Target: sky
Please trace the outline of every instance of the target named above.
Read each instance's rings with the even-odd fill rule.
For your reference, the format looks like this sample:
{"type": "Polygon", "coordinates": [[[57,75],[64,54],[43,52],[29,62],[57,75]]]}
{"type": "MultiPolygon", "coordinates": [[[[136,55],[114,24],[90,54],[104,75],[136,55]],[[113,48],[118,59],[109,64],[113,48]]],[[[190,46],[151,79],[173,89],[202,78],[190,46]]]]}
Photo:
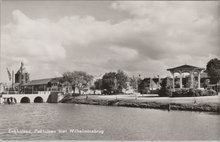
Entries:
{"type": "Polygon", "coordinates": [[[140,73],[142,78],[147,77],[153,77],[159,75],[163,77],[171,75],[166,69],[186,64],[192,65],[205,68],[208,61],[213,58],[220,58],[220,2],[216,1],[59,1],[3,1],[1,4],[1,81],[7,82],[8,78],[6,69],[17,71],[22,60],[26,69],[30,74],[30,79],[37,79],[62,76],[65,71],[84,71],[95,76],[103,75],[104,73],[112,71],[123,70],[130,76],[138,76],[140,73]]]}

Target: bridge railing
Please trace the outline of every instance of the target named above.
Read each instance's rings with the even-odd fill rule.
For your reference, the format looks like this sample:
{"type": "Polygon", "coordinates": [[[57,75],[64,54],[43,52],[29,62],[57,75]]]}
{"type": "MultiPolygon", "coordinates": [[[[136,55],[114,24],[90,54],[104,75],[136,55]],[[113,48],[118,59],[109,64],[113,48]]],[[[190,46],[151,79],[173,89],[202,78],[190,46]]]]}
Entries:
{"type": "Polygon", "coordinates": [[[52,92],[50,91],[38,91],[38,94],[50,94],[52,92]]]}

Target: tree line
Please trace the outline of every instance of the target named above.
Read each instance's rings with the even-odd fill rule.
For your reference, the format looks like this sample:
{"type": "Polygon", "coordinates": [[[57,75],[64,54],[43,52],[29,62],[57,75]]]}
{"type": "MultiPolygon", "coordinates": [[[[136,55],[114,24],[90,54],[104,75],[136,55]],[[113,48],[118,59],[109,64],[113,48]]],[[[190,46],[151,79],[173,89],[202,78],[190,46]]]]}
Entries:
{"type": "Polygon", "coordinates": [[[127,89],[129,85],[130,86],[135,89],[137,89],[137,78],[133,76],[134,77],[129,77],[126,72],[123,71],[123,70],[119,70],[116,72],[111,72],[105,73],[100,79],[96,79],[93,83],[94,76],[83,71],[79,71],[67,72],[63,73],[63,76],[60,81],[63,82],[68,82],[71,86],[73,90],[78,89],[80,94],[85,90],[89,88],[90,89],[95,91],[96,90],[102,90],[102,93],[105,94],[111,94],[122,93],[124,88],[125,89],[127,89]]]}
{"type": "Polygon", "coordinates": [[[103,92],[103,94],[114,94],[123,93],[123,89],[128,89],[129,85],[130,86],[134,89],[137,89],[137,78],[133,77],[129,77],[126,72],[122,71],[124,70],[119,70],[116,72],[111,72],[105,73],[101,79],[98,79],[96,80],[91,88],[93,90],[102,90],[103,92]]]}
{"type": "MultiPolygon", "coordinates": [[[[129,86],[133,88],[136,92],[138,92],[146,85],[143,85],[144,79],[142,80],[139,75],[139,77],[134,77],[136,76],[129,77],[125,71],[121,70],[117,70],[119,71],[105,73],[100,79],[96,79],[93,83],[94,76],[83,71],[79,71],[67,72],[63,73],[63,78],[62,76],[61,82],[67,82],[71,85],[73,90],[77,89],[79,90],[79,94],[86,89],[97,90],[102,90],[103,95],[104,94],[115,94],[122,93],[124,89],[128,89],[129,86]]],[[[207,63],[205,73],[206,71],[208,75],[211,83],[216,83],[220,81],[220,60],[216,58],[215,58],[213,59],[212,59],[207,63]]],[[[164,86],[164,82],[162,82],[161,86],[163,86],[164,86]]],[[[163,87],[161,88],[164,89],[163,87]]]]}

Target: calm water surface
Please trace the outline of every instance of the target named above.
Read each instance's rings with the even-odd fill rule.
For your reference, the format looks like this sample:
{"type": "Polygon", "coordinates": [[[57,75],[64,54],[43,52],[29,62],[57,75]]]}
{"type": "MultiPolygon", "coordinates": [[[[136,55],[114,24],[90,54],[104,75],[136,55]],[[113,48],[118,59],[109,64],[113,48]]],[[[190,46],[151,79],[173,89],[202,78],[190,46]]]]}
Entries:
{"type": "Polygon", "coordinates": [[[166,111],[151,109],[130,108],[124,107],[97,106],[91,105],[61,104],[27,104],[5,105],[0,105],[0,139],[6,140],[219,140],[220,130],[219,126],[220,120],[220,115],[207,113],[190,112],[182,111],[166,111]],[[56,132],[54,133],[48,133],[50,132],[56,132]],[[62,132],[58,130],[63,130],[62,132]]]}

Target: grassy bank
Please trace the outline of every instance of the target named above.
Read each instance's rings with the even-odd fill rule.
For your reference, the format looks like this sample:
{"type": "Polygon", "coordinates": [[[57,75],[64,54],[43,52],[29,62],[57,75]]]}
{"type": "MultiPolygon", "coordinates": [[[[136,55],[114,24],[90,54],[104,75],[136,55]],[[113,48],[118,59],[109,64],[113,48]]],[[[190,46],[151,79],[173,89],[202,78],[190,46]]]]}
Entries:
{"type": "Polygon", "coordinates": [[[219,113],[220,107],[218,98],[213,98],[209,99],[205,98],[196,98],[198,99],[192,98],[178,98],[180,99],[173,98],[175,99],[170,98],[152,97],[146,98],[140,97],[137,99],[135,99],[130,96],[120,97],[119,95],[117,98],[114,96],[109,96],[111,97],[105,96],[91,96],[87,97],[83,96],[78,96],[80,97],[67,97],[61,101],[63,102],[61,103],[68,103],[83,104],[94,105],[115,106],[133,107],[144,108],[162,109],[165,110],[179,110],[196,111],[215,112],[219,113]],[[202,100],[208,100],[206,101],[200,101],[202,100]]]}

